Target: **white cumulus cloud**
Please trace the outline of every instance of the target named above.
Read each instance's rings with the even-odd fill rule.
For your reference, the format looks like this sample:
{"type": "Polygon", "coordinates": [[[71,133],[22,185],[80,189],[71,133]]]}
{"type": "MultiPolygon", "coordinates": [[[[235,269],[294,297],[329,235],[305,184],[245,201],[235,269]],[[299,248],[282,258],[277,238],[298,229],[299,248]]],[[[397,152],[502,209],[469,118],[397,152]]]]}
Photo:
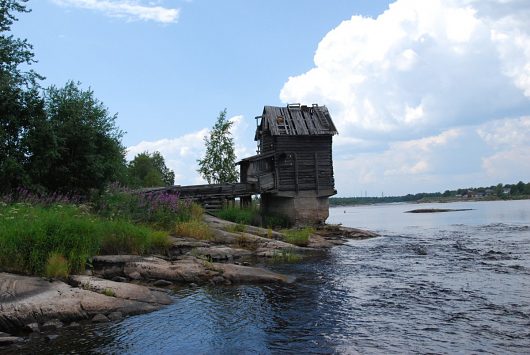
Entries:
{"type": "MultiPolygon", "coordinates": [[[[341,134],[364,136],[395,136],[413,138],[440,132],[452,126],[475,124],[498,118],[505,111],[524,111],[530,109],[530,27],[521,18],[520,14],[511,12],[495,18],[489,15],[492,10],[477,10],[478,1],[424,0],[399,0],[390,5],[389,9],[375,19],[357,16],[343,22],[325,36],[319,44],[314,57],[315,66],[307,72],[288,79],[281,91],[280,98],[285,102],[315,102],[328,105],[333,114],[341,134]]],[[[526,1],[526,8],[530,8],[530,2],[526,1]]],[[[490,8],[496,4],[490,1],[490,8]]]]}
{"type": "Polygon", "coordinates": [[[174,23],[178,21],[180,10],[173,8],[169,8],[150,3],[144,5],[141,1],[129,0],[118,0],[114,1],[110,0],[51,0],[56,4],[67,7],[74,7],[91,10],[98,11],[108,16],[115,17],[124,18],[128,20],[134,20],[153,21],[163,23],[174,23]]]}
{"type": "Polygon", "coordinates": [[[340,134],[334,141],[334,157],[337,190],[341,196],[356,195],[364,191],[378,196],[382,191],[398,194],[514,182],[529,178],[530,145],[530,58],[530,2],[526,0],[397,0],[384,12],[375,18],[354,15],[329,31],[319,43],[314,56],[314,66],[306,72],[289,77],[280,92],[281,101],[325,104],[329,108],[340,134]]]}

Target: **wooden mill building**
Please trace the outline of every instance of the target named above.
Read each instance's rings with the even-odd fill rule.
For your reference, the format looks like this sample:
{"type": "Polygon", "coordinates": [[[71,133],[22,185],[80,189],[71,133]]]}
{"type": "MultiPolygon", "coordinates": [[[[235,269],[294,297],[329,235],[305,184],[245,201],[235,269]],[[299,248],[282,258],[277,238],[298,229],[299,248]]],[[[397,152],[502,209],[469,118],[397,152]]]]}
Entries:
{"type": "Polygon", "coordinates": [[[332,154],[332,136],[338,133],[326,107],[314,104],[310,106],[297,104],[284,107],[265,106],[262,115],[258,117],[255,139],[258,143],[258,154],[240,161],[241,175],[241,183],[251,184],[255,192],[261,194],[262,211],[266,213],[280,213],[289,217],[294,224],[314,224],[323,223],[329,215],[329,197],[335,194],[332,154]]]}

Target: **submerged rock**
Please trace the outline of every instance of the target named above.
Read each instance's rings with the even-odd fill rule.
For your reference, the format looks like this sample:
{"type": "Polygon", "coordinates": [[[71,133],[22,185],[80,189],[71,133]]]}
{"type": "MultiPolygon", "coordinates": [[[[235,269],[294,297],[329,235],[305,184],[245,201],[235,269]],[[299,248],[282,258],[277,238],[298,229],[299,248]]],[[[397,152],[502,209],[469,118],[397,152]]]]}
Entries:
{"type": "Polygon", "coordinates": [[[222,277],[234,283],[255,283],[278,282],[291,282],[295,279],[293,278],[260,268],[230,264],[223,264],[215,263],[214,267],[218,270],[222,271],[222,277]]]}
{"type": "Polygon", "coordinates": [[[153,284],[153,286],[160,287],[165,287],[173,285],[173,282],[161,279],[162,280],[156,280],[153,284]]]}
{"type": "Polygon", "coordinates": [[[26,325],[25,328],[25,330],[27,330],[31,332],[38,333],[40,332],[39,324],[35,322],[36,323],[31,323],[26,325]]]}
{"type": "Polygon", "coordinates": [[[433,213],[448,212],[467,211],[474,210],[472,209],[442,209],[430,208],[428,209],[417,209],[413,210],[405,211],[405,213],[433,213]]]}
{"type": "Polygon", "coordinates": [[[91,321],[94,323],[105,323],[110,322],[110,319],[104,315],[102,314],[96,314],[92,319],[91,321]]]}
{"type": "Polygon", "coordinates": [[[53,334],[52,335],[48,335],[45,337],[46,341],[50,342],[56,340],[59,336],[60,335],[53,334]]]}
{"type": "Polygon", "coordinates": [[[318,248],[328,248],[337,245],[343,244],[349,240],[359,240],[373,238],[380,236],[377,233],[360,229],[341,226],[342,225],[325,225],[318,228],[313,236],[311,236],[309,245],[318,248]]]}
{"type": "Polygon", "coordinates": [[[117,311],[116,311],[108,314],[108,319],[112,321],[117,321],[123,319],[123,314],[121,312],[117,311]]]}
{"type": "Polygon", "coordinates": [[[14,336],[6,335],[8,336],[0,336],[0,347],[1,347],[18,343],[22,342],[25,340],[23,338],[14,336]]]}
{"type": "Polygon", "coordinates": [[[63,323],[60,320],[56,319],[52,319],[42,324],[41,329],[44,331],[51,331],[56,330],[63,327],[63,323]]]}

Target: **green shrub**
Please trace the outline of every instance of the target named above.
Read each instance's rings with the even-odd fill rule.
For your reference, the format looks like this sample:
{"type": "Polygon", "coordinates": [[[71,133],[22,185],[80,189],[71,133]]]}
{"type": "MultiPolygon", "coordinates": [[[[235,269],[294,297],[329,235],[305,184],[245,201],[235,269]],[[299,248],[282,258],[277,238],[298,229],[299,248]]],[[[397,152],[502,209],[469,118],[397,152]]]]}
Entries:
{"type": "Polygon", "coordinates": [[[281,231],[284,237],[285,242],[299,246],[307,246],[309,242],[309,237],[314,233],[314,229],[310,227],[306,227],[301,229],[293,229],[281,231]]]}
{"type": "Polygon", "coordinates": [[[56,252],[52,252],[48,258],[46,263],[45,270],[45,276],[52,278],[64,278],[68,277],[69,271],[68,262],[64,256],[56,252]]]}

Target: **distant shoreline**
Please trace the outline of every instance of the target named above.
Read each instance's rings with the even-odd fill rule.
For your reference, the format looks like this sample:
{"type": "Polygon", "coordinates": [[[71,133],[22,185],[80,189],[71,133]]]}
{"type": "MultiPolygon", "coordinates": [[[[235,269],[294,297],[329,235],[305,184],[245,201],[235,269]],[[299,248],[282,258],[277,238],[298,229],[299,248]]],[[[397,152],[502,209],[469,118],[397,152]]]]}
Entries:
{"type": "Polygon", "coordinates": [[[519,196],[513,196],[502,198],[495,196],[488,196],[476,198],[458,198],[452,197],[424,198],[419,200],[385,201],[376,201],[381,198],[367,198],[366,202],[358,199],[364,199],[362,198],[330,198],[329,203],[330,207],[349,207],[382,204],[407,203],[411,204],[434,203],[444,203],[465,202],[502,201],[525,200],[530,200],[530,195],[523,195],[519,196]],[[347,201],[350,199],[354,200],[356,201],[347,201]],[[344,199],[343,203],[340,199],[344,199]]]}
{"type": "Polygon", "coordinates": [[[407,213],[435,213],[450,212],[467,211],[474,210],[472,209],[440,209],[430,208],[428,209],[417,209],[406,211],[404,212],[407,213]]]}

